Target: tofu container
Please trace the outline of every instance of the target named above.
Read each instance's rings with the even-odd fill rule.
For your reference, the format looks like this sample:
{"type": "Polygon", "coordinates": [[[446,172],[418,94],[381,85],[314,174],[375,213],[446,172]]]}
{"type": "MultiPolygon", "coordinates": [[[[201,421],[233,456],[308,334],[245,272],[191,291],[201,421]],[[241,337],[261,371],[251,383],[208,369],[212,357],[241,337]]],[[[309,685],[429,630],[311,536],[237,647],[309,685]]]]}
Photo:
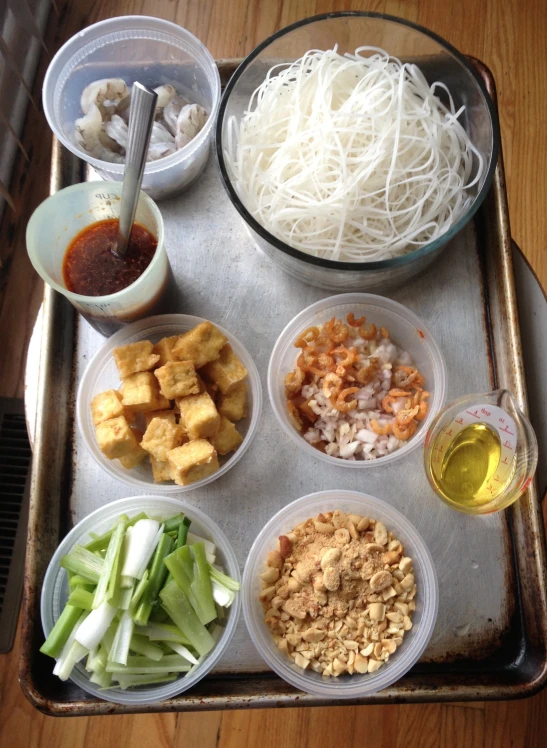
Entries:
{"type": "Polygon", "coordinates": [[[293,501],[272,517],[258,535],[248,555],[243,576],[243,612],[248,631],[259,653],[270,668],[295,688],[324,699],[362,699],[388,687],[404,676],[417,662],[428,644],[436,623],[439,593],[437,577],[432,556],[418,532],[403,514],[380,499],[358,492],[343,490],[329,490],[308,495],[293,501]],[[278,537],[291,531],[296,525],[320,513],[337,509],[349,513],[359,514],[382,522],[404,546],[404,553],[412,558],[417,589],[416,608],[412,618],[413,628],[406,632],[401,645],[385,664],[373,673],[325,677],[309,669],[304,670],[294,664],[289,657],[278,649],[271,632],[264,622],[264,610],[258,598],[262,589],[260,575],[265,569],[268,552],[275,549],[278,537]]]}
{"type": "Polygon", "coordinates": [[[386,465],[406,456],[423,442],[429,426],[445,402],[447,378],[443,355],[431,332],[410,309],[387,297],[363,293],[347,293],[322,299],[303,310],[281,332],[272,352],[268,369],[268,392],[275,415],[283,431],[310,456],[334,466],[357,470],[386,465]],[[288,412],[284,381],[286,374],[295,368],[300,350],[294,347],[294,343],[303,332],[310,327],[323,324],[334,316],[344,320],[351,311],[357,318],[363,315],[367,317],[367,324],[373,323],[379,328],[384,325],[390,333],[392,342],[398,347],[411,354],[413,361],[425,378],[425,388],[430,394],[427,414],[414,435],[403,446],[387,455],[369,460],[349,460],[327,455],[307,442],[294,426],[288,412]]]}
{"type": "Polygon", "coordinates": [[[258,371],[250,355],[241,343],[227,330],[210,320],[226,337],[232,348],[248,371],[247,416],[234,424],[244,438],[237,451],[219,457],[220,469],[201,480],[186,486],[181,486],[174,483],[154,483],[151,466],[148,458],[143,464],[131,469],[124,468],[118,460],[109,460],[98,447],[90,405],[94,396],[108,389],[118,389],[121,382],[112,352],[114,348],[143,340],[150,340],[156,344],[161,338],[185,333],[206,320],[200,317],[178,314],[150,317],[127,326],[110,337],[94,356],[85,370],[78,389],[76,405],[76,417],[80,435],[95,461],[112,477],[132,487],[160,494],[178,494],[200,488],[225,474],[243,457],[256,433],[262,408],[262,390],[258,371]]]}
{"type": "MultiPolygon", "coordinates": [[[[89,542],[91,532],[101,534],[107,531],[121,514],[132,516],[144,511],[153,516],[165,519],[182,512],[192,520],[191,532],[213,542],[216,546],[218,563],[222,564],[227,574],[240,582],[240,572],[236,556],[229,542],[218,526],[200,510],[177,499],[149,495],[125,498],[106,504],[83,519],[65,536],[50,561],[43,583],[41,597],[41,619],[45,639],[60,616],[68,597],[68,574],[60,565],[61,559],[77,545],[89,542]]],[[[75,666],[70,679],[85,692],[99,699],[137,707],[160,702],[177,695],[189,689],[202,679],[218,662],[230,644],[240,615],[241,597],[239,593],[227,612],[226,624],[215,647],[199,666],[187,674],[171,682],[156,685],[142,686],[124,691],[119,688],[104,690],[89,682],[89,674],[85,669],[85,660],[75,666]]],[[[50,663],[53,670],[54,661],[50,658],[43,658],[50,663]]]]}

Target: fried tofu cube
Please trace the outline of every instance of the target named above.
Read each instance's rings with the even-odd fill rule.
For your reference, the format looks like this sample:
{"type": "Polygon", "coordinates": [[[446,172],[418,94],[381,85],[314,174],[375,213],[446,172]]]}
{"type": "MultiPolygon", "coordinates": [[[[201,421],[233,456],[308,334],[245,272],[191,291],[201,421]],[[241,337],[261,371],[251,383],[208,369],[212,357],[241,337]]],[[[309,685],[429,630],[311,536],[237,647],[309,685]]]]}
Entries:
{"type": "Polygon", "coordinates": [[[183,397],[200,392],[200,388],[194,365],[191,361],[173,361],[166,364],[154,372],[159,383],[161,392],[166,398],[173,399],[176,397],[183,397]]]}
{"type": "Polygon", "coordinates": [[[233,387],[228,394],[220,394],[218,404],[218,410],[221,415],[226,417],[230,421],[235,422],[244,418],[247,414],[247,382],[241,382],[233,387]]]}
{"type": "MultiPolygon", "coordinates": [[[[120,462],[125,469],[132,469],[142,463],[147,456],[148,458],[148,453],[138,444],[136,448],[125,456],[119,458],[120,462]]],[[[137,442],[141,442],[143,437],[142,431],[136,429],[132,429],[137,442]]]]}
{"type": "Polygon", "coordinates": [[[163,462],[159,461],[151,454],[150,459],[152,469],[154,482],[157,483],[173,480],[172,476],[172,472],[171,465],[167,462],[163,462]]]}
{"type": "Polygon", "coordinates": [[[196,439],[185,444],[170,451],[167,456],[170,465],[172,469],[172,476],[174,481],[179,485],[187,485],[203,479],[215,472],[219,469],[219,465],[217,453],[213,446],[206,439],[196,439]]]}
{"type": "Polygon", "coordinates": [[[166,419],[160,418],[153,418],[148,426],[142,440],[141,445],[145,450],[156,458],[160,462],[166,462],[168,452],[176,447],[180,446],[185,438],[183,429],[179,426],[166,419]]]}
{"type": "Polygon", "coordinates": [[[145,425],[148,427],[153,418],[161,418],[166,420],[176,425],[176,420],[175,411],[171,409],[167,410],[148,411],[144,412],[145,425]]]}
{"type": "Polygon", "coordinates": [[[113,349],[113,355],[121,378],[123,379],[138,372],[150,371],[160,360],[160,356],[153,353],[153,345],[150,341],[144,340],[113,349]]]}
{"type": "Polygon", "coordinates": [[[247,370],[234,352],[228,343],[221,349],[219,357],[216,361],[210,362],[203,367],[203,376],[212,383],[216,384],[219,390],[224,394],[228,393],[237,385],[245,380],[247,376],[247,370]]]}
{"type": "Polygon", "coordinates": [[[123,381],[121,387],[123,405],[135,411],[157,410],[161,410],[170,408],[170,402],[160,394],[158,381],[151,372],[139,372],[126,377],[123,381]]]}
{"type": "Polygon", "coordinates": [[[139,445],[135,432],[131,429],[125,417],[119,416],[98,424],[96,428],[96,435],[99,448],[109,459],[128,457],[138,451],[139,445]]]}
{"type": "Polygon", "coordinates": [[[180,410],[181,417],[180,422],[191,439],[207,438],[216,434],[220,425],[220,416],[212,399],[206,391],[202,393],[177,399],[177,404],[180,410]]]}
{"type": "Polygon", "coordinates": [[[102,422],[119,416],[124,415],[124,408],[122,404],[122,396],[117,390],[111,389],[104,392],[97,394],[93,399],[91,403],[91,410],[94,426],[102,422]]]}
{"type": "Polygon", "coordinates": [[[181,336],[172,351],[175,360],[184,361],[193,361],[196,370],[208,363],[215,360],[219,357],[220,351],[227,341],[226,337],[211,323],[207,321],[198,325],[190,331],[181,336]]]}
{"type": "Polygon", "coordinates": [[[229,421],[226,417],[221,416],[221,421],[219,429],[216,435],[212,436],[209,440],[219,455],[224,455],[237,449],[243,440],[242,435],[238,432],[233,423],[229,421]]]}
{"type": "Polygon", "coordinates": [[[163,338],[153,348],[154,354],[159,355],[159,362],[160,366],[164,366],[167,362],[176,360],[173,356],[173,349],[181,336],[182,335],[177,335],[163,338]]]}

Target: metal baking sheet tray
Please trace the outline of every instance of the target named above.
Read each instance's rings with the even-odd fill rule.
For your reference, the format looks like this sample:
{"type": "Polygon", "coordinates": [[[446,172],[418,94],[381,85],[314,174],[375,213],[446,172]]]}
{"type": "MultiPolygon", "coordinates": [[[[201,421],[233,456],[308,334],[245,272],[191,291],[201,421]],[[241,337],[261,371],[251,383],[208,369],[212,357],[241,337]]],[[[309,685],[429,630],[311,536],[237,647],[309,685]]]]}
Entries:
{"type": "MultiPolygon", "coordinates": [[[[426,482],[419,449],[390,468],[379,467],[362,475],[321,464],[295,449],[281,432],[266,398],[258,434],[243,460],[221,479],[183,496],[218,522],[234,546],[242,568],[258,529],[287,502],[313,491],[336,488],[363,490],[395,505],[418,528],[433,554],[440,582],[439,616],[433,637],[419,664],[399,682],[366,700],[370,703],[502,699],[528,695],[541,688],[547,677],[547,614],[545,542],[537,487],[533,484],[521,501],[505,512],[478,518],[454,512],[435,497],[426,482]]],[[[37,652],[43,639],[39,613],[40,588],[47,564],[62,536],[75,523],[102,504],[131,494],[131,489],[105,475],[88,454],[74,425],[74,394],[85,367],[104,339],[76,314],[64,298],[46,288],[39,363],[35,449],[26,574],[20,678],[24,692],[34,705],[48,714],[65,715],[307,705],[318,705],[322,700],[296,691],[266,669],[241,620],[233,641],[218,667],[190,692],[159,704],[135,709],[95,700],[70,683],[62,683],[52,675],[51,661],[37,652]]],[[[526,396],[503,168],[501,156],[493,186],[477,218],[459,234],[429,272],[388,294],[415,311],[431,330],[445,355],[448,374],[448,399],[507,386],[526,409],[526,396]]],[[[184,195],[161,203],[165,224],[165,242],[180,291],[178,312],[197,314],[228,327],[247,347],[261,372],[264,391],[268,358],[280,330],[303,308],[329,294],[287,276],[256,249],[221,185],[213,159],[200,181],[184,195]]],[[[52,192],[78,179],[78,164],[54,144],[52,192]]],[[[493,82],[487,70],[477,63],[493,94],[493,82]]],[[[225,78],[234,66],[220,65],[225,78]]]]}

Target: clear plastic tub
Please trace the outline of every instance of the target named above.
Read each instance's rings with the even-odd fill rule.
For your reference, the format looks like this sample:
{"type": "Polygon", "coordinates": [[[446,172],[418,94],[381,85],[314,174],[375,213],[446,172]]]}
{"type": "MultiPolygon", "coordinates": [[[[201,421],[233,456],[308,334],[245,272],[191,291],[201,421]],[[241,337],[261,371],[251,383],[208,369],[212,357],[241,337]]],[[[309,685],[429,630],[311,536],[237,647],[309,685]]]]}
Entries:
{"type": "Polygon", "coordinates": [[[386,297],[362,293],[349,293],[325,298],[306,308],[287,325],[278,338],[271,355],[268,371],[268,391],[274,412],[285,433],[310,455],[332,465],[356,469],[384,466],[407,455],[422,443],[430,424],[445,402],[446,392],[446,369],[441,351],[429,330],[410,309],[386,297]],[[299,351],[294,347],[294,343],[301,333],[311,326],[325,323],[333,316],[345,319],[349,312],[353,312],[356,318],[365,315],[368,323],[374,323],[377,327],[386,326],[394,344],[411,354],[413,361],[425,378],[425,387],[431,394],[426,418],[421,422],[416,433],[398,450],[374,460],[347,460],[326,455],[307,442],[295,429],[287,410],[284,381],[285,375],[295,367],[299,351]]]}
{"type": "Polygon", "coordinates": [[[352,491],[328,490],[302,497],[285,507],[270,520],[258,535],[248,555],[243,577],[243,609],[245,621],[253,643],[270,668],[294,687],[321,698],[344,699],[364,698],[389,686],[402,677],[419,660],[434,630],[438,608],[438,582],[431,555],[419,533],[400,512],[377,498],[352,491]],[[416,608],[412,618],[413,628],[405,634],[402,645],[376,673],[345,675],[336,678],[326,678],[315,672],[297,667],[276,645],[270,631],[264,622],[264,613],[259,598],[261,587],[260,573],[264,570],[268,552],[276,547],[278,537],[289,532],[299,523],[322,512],[336,510],[368,516],[384,523],[404,545],[405,554],[413,559],[417,589],[416,608]]]}
{"type": "MultiPolygon", "coordinates": [[[[68,597],[68,573],[60,567],[61,558],[76,546],[90,541],[90,532],[101,534],[107,531],[119,515],[126,514],[131,517],[143,511],[163,519],[182,512],[192,520],[191,531],[213,542],[217,548],[217,559],[228,575],[236,580],[240,580],[239,566],[234,552],[225,535],[216,524],[201,511],[177,499],[149,495],[121,499],[108,504],[94,511],[75,526],[62,541],[52,558],[45,575],[41,595],[41,619],[45,637],[49,634],[63,609],[68,597]]],[[[239,618],[241,605],[240,595],[236,595],[235,601],[227,611],[227,622],[224,630],[212,652],[198,667],[187,675],[169,683],[143,687],[124,691],[120,689],[103,690],[90,682],[83,663],[76,665],[70,679],[86,692],[98,698],[116,703],[138,706],[160,702],[177,695],[189,689],[202,679],[220,660],[232,639],[239,618]]]]}
{"type": "Polygon", "coordinates": [[[167,84],[174,85],[178,92],[204,107],[209,115],[204,128],[189,144],[170,156],[147,164],[144,173],[142,189],[157,201],[186,189],[203,171],[209,154],[213,127],[220,100],[220,77],[214,60],[204,45],[193,35],[178,25],[159,18],[144,16],[123,16],[105,20],[92,25],[75,35],[61,47],[48,67],[43,86],[43,101],[45,115],[53,132],[69,150],[92,165],[103,178],[115,181],[122,181],[124,166],[95,158],[78,146],[75,139],[75,120],[81,116],[80,97],[84,88],[93,81],[111,77],[123,78],[128,85],[136,81],[152,87],[167,84]]]}
{"type": "Polygon", "coordinates": [[[149,196],[141,192],[134,221],[144,225],[157,240],[157,248],[150,264],[136,281],[119,292],[105,296],[86,296],[69,291],[65,286],[62,273],[63,260],[68,246],[78,233],[94,223],[109,219],[119,219],[122,186],[121,182],[88,182],[65,188],[46,199],[34,212],[27,226],[26,240],[29,257],[35,269],[45,282],[57,291],[63,294],[86,319],[103,334],[108,334],[123,325],[151,314],[162,302],[167,290],[170,276],[170,268],[164,244],[164,226],[161,214],[157,206],[149,196]]]}
{"type": "Polygon", "coordinates": [[[143,340],[151,340],[154,344],[164,337],[185,333],[205,320],[200,317],[178,314],[160,315],[142,320],[126,327],[115,334],[102,346],[89,363],[79,385],[76,406],[76,418],[81,435],[93,458],[111,477],[142,490],[163,494],[176,494],[200,488],[222,476],[240,460],[249,447],[257,429],[262,407],[262,390],[258,371],[250,355],[244,347],[229,331],[212,321],[227,338],[234,351],[241,360],[248,372],[247,417],[237,422],[236,427],[243,436],[243,441],[236,451],[223,457],[219,456],[220,469],[203,480],[184,486],[171,483],[154,483],[151,468],[148,461],[133,470],[125,469],[118,460],[109,460],[100,450],[97,444],[90,406],[91,401],[96,394],[119,386],[120,377],[112,355],[113,348],[143,340]]]}

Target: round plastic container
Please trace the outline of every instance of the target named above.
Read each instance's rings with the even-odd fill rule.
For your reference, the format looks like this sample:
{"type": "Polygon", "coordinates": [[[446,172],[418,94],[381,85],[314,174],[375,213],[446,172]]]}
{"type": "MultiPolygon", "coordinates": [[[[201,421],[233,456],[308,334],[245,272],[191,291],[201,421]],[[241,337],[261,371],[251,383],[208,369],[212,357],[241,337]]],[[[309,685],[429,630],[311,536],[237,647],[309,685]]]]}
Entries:
{"type": "Polygon", "coordinates": [[[191,101],[202,105],[209,115],[206,125],[189,144],[168,157],[147,163],[141,188],[155,199],[159,200],[180,192],[197,179],[205,166],[209,153],[213,127],[220,100],[220,77],[214,60],[204,45],[193,35],[178,25],[159,18],[144,16],[123,16],[105,20],[92,25],[77,34],[61,47],[49,65],[44,81],[43,92],[44,111],[51,129],[69,150],[92,165],[103,178],[115,181],[122,181],[124,166],[95,158],[77,145],[75,138],[75,120],[82,116],[80,97],[84,88],[93,81],[108,78],[123,78],[129,86],[136,81],[153,88],[168,83],[191,101]]]}
{"type": "MultiPolygon", "coordinates": [[[[59,566],[62,557],[73,549],[75,545],[84,544],[89,541],[91,531],[100,534],[107,532],[119,515],[126,514],[130,517],[144,511],[152,516],[165,519],[183,511],[192,521],[191,531],[213,542],[217,548],[218,563],[222,564],[227,574],[236,580],[240,580],[239,566],[234,552],[225,535],[215,523],[202,512],[196,508],[176,499],[149,495],[121,499],[108,504],[94,511],[75,526],[61,542],[50,562],[44,578],[41,597],[41,617],[44,634],[48,636],[63,609],[68,597],[68,583],[67,572],[59,566]]],[[[124,690],[119,689],[103,690],[91,683],[83,663],[76,664],[70,679],[85,691],[98,698],[116,703],[137,706],[159,702],[188,690],[203,678],[220,660],[232,639],[240,614],[241,601],[238,594],[234,602],[227,611],[227,622],[224,630],[214,649],[203,662],[187,675],[169,683],[124,690]]]]}
{"type": "Polygon", "coordinates": [[[386,465],[407,455],[422,442],[431,422],[444,404],[446,393],[446,369],[442,354],[430,331],[410,309],[386,297],[361,293],[350,293],[325,298],[306,308],[287,325],[278,338],[271,355],[268,370],[268,391],[274,412],[285,433],[310,455],[329,464],[358,470],[386,465]],[[347,460],[326,455],[308,443],[296,430],[288,414],[284,382],[285,374],[294,369],[299,352],[293,345],[302,332],[312,326],[323,324],[334,316],[345,320],[349,312],[353,312],[356,318],[365,315],[368,323],[374,323],[379,329],[382,325],[387,328],[395,345],[411,354],[413,361],[425,378],[425,388],[431,393],[428,402],[429,406],[426,418],[421,422],[416,433],[402,447],[388,455],[371,460],[347,460]]]}
{"type": "Polygon", "coordinates": [[[151,468],[148,461],[131,470],[125,469],[118,460],[109,460],[100,450],[97,444],[90,406],[91,401],[96,394],[120,385],[120,377],[112,354],[113,348],[144,340],[151,340],[154,344],[162,338],[187,332],[205,320],[195,316],[175,314],[151,317],[128,326],[114,334],[99,350],[88,364],[79,386],[76,405],[76,419],[83,439],[93,458],[110,476],[131,486],[156,493],[167,494],[180,493],[200,488],[222,476],[240,460],[249,447],[257,429],[262,407],[262,390],[258,371],[250,355],[241,343],[227,330],[215,323],[216,327],[227,337],[230,344],[248,371],[248,386],[247,417],[237,422],[236,428],[244,436],[243,441],[236,451],[223,457],[219,455],[220,469],[206,478],[186,486],[182,486],[172,483],[154,483],[151,468]]]}
{"type": "Polygon", "coordinates": [[[442,38],[425,28],[403,19],[378,13],[341,11],[304,19],[282,29],[266,39],[248,55],[228,82],[221,101],[216,127],[216,152],[222,180],[234,207],[242,217],[252,238],[260,249],[283,270],[302,281],[331,291],[342,292],[356,290],[382,291],[419,274],[440,255],[450,241],[472,217],[483,201],[491,184],[496,166],[500,140],[499,125],[495,107],[478,72],[472,62],[442,38]],[[446,233],[422,247],[413,249],[402,255],[382,260],[363,262],[337,261],[315,257],[296,249],[275,236],[257,220],[249,201],[238,188],[228,168],[227,151],[235,141],[232,124],[239,123],[248,108],[254,91],[262,84],[272,67],[295,61],[311,49],[328,50],[336,45],[339,54],[352,53],[362,45],[382,48],[404,62],[417,64],[430,85],[437,80],[449,88],[457,110],[465,104],[465,115],[459,119],[484,161],[484,170],[479,183],[472,191],[473,199],[468,208],[446,233]]]}
{"type": "Polygon", "coordinates": [[[33,213],[27,226],[26,240],[29,257],[35,269],[45,282],[57,291],[63,294],[88,321],[100,331],[109,333],[123,325],[148,315],[161,302],[169,280],[169,263],[164,244],[164,228],[162,216],[157,206],[149,196],[141,191],[134,220],[146,227],[158,242],[156,250],[151,262],[142,275],[131,285],[116,293],[104,296],[86,296],[69,291],[65,286],[62,273],[63,260],[68,246],[78,233],[96,222],[109,219],[119,219],[122,186],[121,182],[88,182],[65,188],[46,199],[33,213]]]}
{"type": "Polygon", "coordinates": [[[403,514],[377,498],[352,491],[330,490],[316,493],[300,498],[283,508],[265,526],[256,538],[248,556],[243,577],[243,609],[245,621],[252,640],[261,656],[276,673],[294,687],[319,697],[337,699],[353,699],[366,697],[391,685],[405,674],[418,660],[425,649],[434,630],[438,608],[438,583],[432,557],[420,535],[403,514]],[[327,678],[310,670],[303,670],[295,665],[289,657],[278,649],[270,631],[264,622],[264,612],[259,599],[261,588],[260,572],[264,571],[268,552],[276,547],[278,537],[289,532],[301,522],[322,512],[337,510],[359,514],[382,522],[403,544],[405,554],[413,559],[417,590],[415,611],[412,618],[413,628],[405,634],[402,644],[384,665],[374,674],[356,674],[327,678]]]}

